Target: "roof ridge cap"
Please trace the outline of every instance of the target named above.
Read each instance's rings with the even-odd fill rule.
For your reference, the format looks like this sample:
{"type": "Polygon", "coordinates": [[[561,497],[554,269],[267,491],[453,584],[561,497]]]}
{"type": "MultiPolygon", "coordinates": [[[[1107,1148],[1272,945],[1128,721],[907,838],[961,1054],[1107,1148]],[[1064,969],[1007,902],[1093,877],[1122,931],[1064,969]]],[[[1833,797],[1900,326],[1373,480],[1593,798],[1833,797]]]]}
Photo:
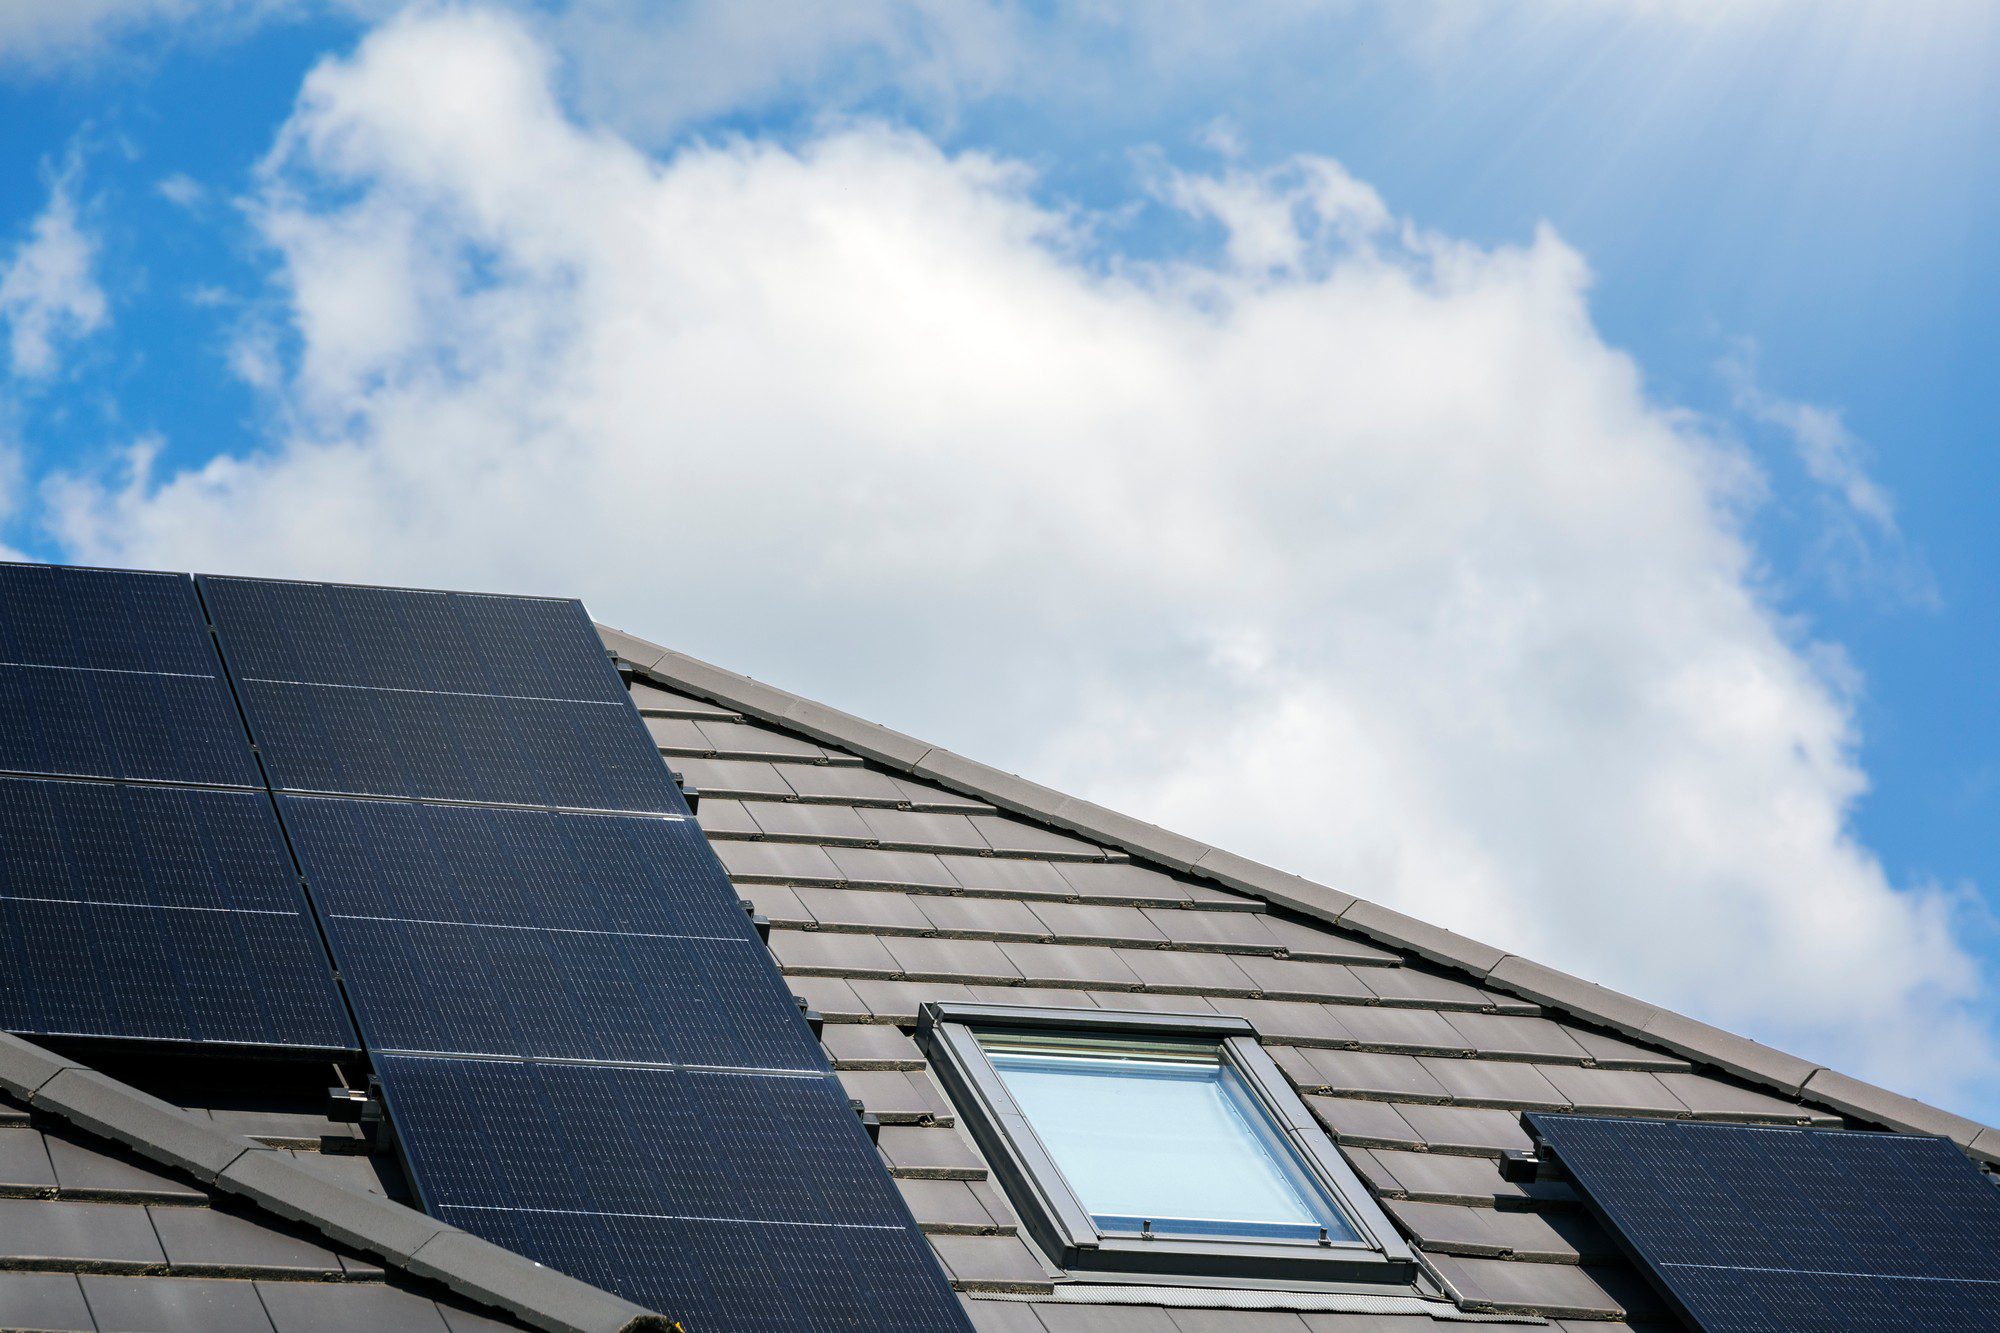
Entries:
{"type": "Polygon", "coordinates": [[[1406,951],[1502,990],[1834,1111],[1908,1132],[1940,1135],[1985,1162],[2000,1163],[2000,1130],[1966,1118],[1352,895],[1066,794],[843,711],[599,623],[597,627],[606,647],[652,681],[851,751],[890,768],[943,785],[1017,814],[1120,847],[1127,852],[1406,951]]]}
{"type": "Polygon", "coordinates": [[[431,1279],[481,1305],[497,1308],[533,1326],[561,1333],[650,1333],[679,1327],[659,1315],[618,1296],[482,1240],[416,1210],[310,1171],[283,1153],[217,1127],[182,1108],[19,1037],[0,1032],[0,1088],[30,1107],[115,1143],[215,1189],[241,1197],[276,1217],[309,1226],[333,1242],[374,1254],[413,1277],[431,1279]]]}

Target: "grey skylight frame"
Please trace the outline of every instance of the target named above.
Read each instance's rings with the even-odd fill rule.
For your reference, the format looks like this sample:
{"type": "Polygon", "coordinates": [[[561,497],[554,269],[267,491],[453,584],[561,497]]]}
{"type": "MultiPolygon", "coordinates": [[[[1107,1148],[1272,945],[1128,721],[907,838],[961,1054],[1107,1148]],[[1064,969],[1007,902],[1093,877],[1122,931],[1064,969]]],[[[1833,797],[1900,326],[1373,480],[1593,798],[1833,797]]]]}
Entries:
{"type": "Polygon", "coordinates": [[[1256,1281],[1273,1280],[1408,1285],[1417,1278],[1418,1264],[1391,1222],[1260,1044],[1253,1025],[1241,1018],[929,1002],[920,1009],[917,1040],[1035,1241],[1055,1263],[1069,1272],[1256,1281]],[[1214,1045],[1358,1236],[1358,1241],[1299,1241],[1106,1233],[1068,1183],[976,1038],[979,1033],[1046,1033],[1104,1040],[1166,1038],[1214,1045]]]}

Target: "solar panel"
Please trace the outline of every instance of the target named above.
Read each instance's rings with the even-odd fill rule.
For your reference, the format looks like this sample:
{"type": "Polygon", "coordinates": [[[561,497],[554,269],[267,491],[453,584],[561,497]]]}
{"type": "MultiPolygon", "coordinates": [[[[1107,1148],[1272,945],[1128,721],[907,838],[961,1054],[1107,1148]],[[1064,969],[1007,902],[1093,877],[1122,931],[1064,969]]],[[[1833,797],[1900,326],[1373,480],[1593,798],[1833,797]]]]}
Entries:
{"type": "Polygon", "coordinates": [[[273,785],[283,790],[562,808],[686,814],[686,808],[580,605],[570,601],[204,577],[199,581],[273,785]]]}
{"type": "Polygon", "coordinates": [[[1548,1154],[1566,1171],[1589,1206],[1691,1326],[1715,1333],[2000,1329],[2000,1191],[1948,1140],[1910,1135],[1536,1114],[1527,1121],[1548,1154]]]}
{"type": "Polygon", "coordinates": [[[0,954],[10,961],[0,972],[0,1030],[25,1033],[336,1050],[359,1048],[265,793],[24,778],[0,778],[0,954]]]}
{"type": "Polygon", "coordinates": [[[188,576],[0,563],[0,771],[55,776],[81,776],[251,787],[263,785],[188,576]]]}
{"type": "Polygon", "coordinates": [[[696,1326],[738,1330],[963,1329],[964,1317],[835,1079],[826,1074],[790,1076],[390,1055],[380,1062],[390,1106],[428,1209],[442,1218],[696,1326]]]}

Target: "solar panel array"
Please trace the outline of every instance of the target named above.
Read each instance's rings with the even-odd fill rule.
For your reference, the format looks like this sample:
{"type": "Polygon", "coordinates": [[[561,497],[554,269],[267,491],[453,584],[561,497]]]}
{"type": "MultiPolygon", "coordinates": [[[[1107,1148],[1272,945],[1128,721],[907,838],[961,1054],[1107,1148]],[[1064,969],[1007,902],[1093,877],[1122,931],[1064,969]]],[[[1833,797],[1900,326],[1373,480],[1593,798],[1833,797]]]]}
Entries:
{"type": "Polygon", "coordinates": [[[2000,1330],[2000,1191],[1948,1140],[1908,1135],[1539,1114],[1527,1118],[1543,1149],[1565,1170],[1591,1209],[1689,1324],[1710,1333],[1842,1333],[1884,1330],[2000,1330]]]}
{"type": "Polygon", "coordinates": [[[580,606],[572,602],[207,578],[200,584],[377,1074],[419,1198],[436,1216],[699,1327],[739,1330],[969,1330],[968,1322],[671,778],[580,606]]]}
{"type": "Polygon", "coordinates": [[[0,563],[0,946],[0,1030],[44,1036],[146,1040],[326,1052],[359,1048],[195,593],[188,576],[0,563]]]}

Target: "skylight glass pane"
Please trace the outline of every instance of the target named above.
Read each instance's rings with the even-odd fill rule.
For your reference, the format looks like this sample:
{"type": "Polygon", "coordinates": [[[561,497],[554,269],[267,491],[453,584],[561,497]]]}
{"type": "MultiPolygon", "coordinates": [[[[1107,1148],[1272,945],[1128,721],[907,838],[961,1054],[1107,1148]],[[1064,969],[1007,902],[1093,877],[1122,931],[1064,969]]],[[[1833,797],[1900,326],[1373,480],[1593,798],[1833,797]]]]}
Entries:
{"type": "Polygon", "coordinates": [[[1323,1230],[1335,1244],[1359,1239],[1219,1050],[1202,1046],[1080,1044],[981,1035],[988,1058],[1066,1179],[1103,1231],[1183,1234],[1265,1239],[1318,1240],[1323,1230]]]}

